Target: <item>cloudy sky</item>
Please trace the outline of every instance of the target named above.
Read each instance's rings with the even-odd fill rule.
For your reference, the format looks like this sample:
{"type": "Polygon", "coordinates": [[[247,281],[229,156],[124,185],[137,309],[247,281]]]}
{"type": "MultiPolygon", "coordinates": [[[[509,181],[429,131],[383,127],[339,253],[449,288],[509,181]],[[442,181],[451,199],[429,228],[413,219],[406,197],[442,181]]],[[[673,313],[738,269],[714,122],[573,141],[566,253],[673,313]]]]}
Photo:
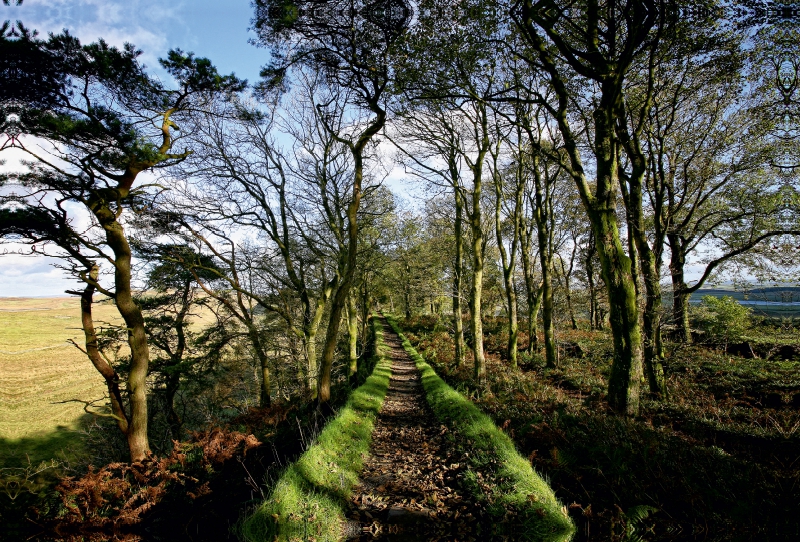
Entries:
{"type": "Polygon", "coordinates": [[[267,59],[266,51],[250,45],[247,40],[255,35],[248,30],[252,13],[250,0],[183,0],[167,2],[157,2],[149,0],[24,0],[22,6],[0,6],[1,20],[21,20],[26,26],[39,30],[41,34],[66,29],[86,43],[102,38],[112,44],[120,46],[126,42],[132,43],[142,50],[145,64],[156,69],[158,58],[164,56],[170,48],[180,48],[211,59],[223,73],[235,72],[239,76],[254,81],[258,75],[259,68],[267,59]]]}
{"type": "MultiPolygon", "coordinates": [[[[24,0],[21,6],[0,4],[0,20],[22,21],[25,26],[39,31],[42,35],[67,29],[83,42],[91,42],[101,38],[114,45],[120,46],[129,41],[143,51],[142,61],[154,71],[158,70],[157,58],[165,56],[171,48],[180,48],[211,59],[222,73],[232,73],[253,82],[257,80],[260,67],[268,60],[266,51],[249,44],[248,40],[254,36],[248,29],[252,15],[250,0],[187,0],[167,2],[158,2],[147,0],[24,0]]],[[[64,290],[75,288],[77,283],[66,278],[65,273],[52,267],[50,260],[40,257],[25,257],[6,255],[0,258],[0,296],[45,296],[64,295],[64,290]]],[[[7,167],[11,167],[17,157],[4,153],[7,167]]]]}

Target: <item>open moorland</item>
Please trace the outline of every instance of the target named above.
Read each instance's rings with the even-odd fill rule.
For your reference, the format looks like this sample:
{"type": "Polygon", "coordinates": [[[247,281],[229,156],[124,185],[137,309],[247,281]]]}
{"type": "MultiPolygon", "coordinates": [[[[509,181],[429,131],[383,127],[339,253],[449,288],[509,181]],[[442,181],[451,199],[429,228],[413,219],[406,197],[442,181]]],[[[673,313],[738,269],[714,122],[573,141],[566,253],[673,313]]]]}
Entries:
{"type": "MultiPolygon", "coordinates": [[[[74,435],[90,417],[84,411],[84,404],[78,401],[98,401],[102,406],[105,389],[103,382],[85,355],[70,342],[83,343],[79,303],[76,298],[59,297],[55,298],[0,298],[0,462],[6,467],[18,467],[29,462],[34,464],[78,451],[81,440],[74,435]]],[[[113,305],[99,303],[94,310],[98,322],[115,322],[120,320],[113,305]]]]}

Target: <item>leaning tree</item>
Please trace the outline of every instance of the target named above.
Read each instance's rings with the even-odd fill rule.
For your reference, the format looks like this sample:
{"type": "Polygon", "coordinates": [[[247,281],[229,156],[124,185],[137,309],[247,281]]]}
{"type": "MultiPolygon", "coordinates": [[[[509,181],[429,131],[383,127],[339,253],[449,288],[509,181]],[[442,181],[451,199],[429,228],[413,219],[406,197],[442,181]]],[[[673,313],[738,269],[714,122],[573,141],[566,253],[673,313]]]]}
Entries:
{"type": "MultiPolygon", "coordinates": [[[[52,74],[45,92],[36,93],[31,100],[24,89],[7,99],[18,111],[13,134],[8,145],[21,149],[31,158],[30,171],[21,175],[15,189],[26,204],[38,208],[56,205],[56,210],[70,216],[72,241],[94,253],[100,265],[107,265],[113,275],[113,286],[102,287],[93,271],[80,276],[85,282],[112,298],[126,326],[130,354],[126,391],[129,406],[125,431],[132,461],[142,460],[150,451],[147,433],[147,378],[150,356],[142,311],[134,298],[132,286],[132,251],[125,225],[130,214],[146,210],[146,190],[141,173],[167,168],[185,159],[189,151],[180,150],[179,122],[188,112],[202,107],[212,95],[228,94],[242,90],[246,84],[233,76],[221,76],[208,60],[175,49],[160,63],[174,79],[175,85],[170,88],[148,74],[138,59],[141,53],[128,43],[120,50],[102,41],[84,45],[66,31],[42,41],[30,33],[16,39],[27,41],[27,53],[50,62],[44,66],[36,63],[35,70],[52,74]]],[[[18,63],[15,70],[23,71],[28,64],[18,63]]]]}
{"type": "MultiPolygon", "coordinates": [[[[338,142],[348,147],[353,159],[353,178],[351,198],[347,206],[347,257],[343,273],[330,302],[330,317],[321,358],[318,399],[323,405],[330,400],[332,369],[341,320],[356,270],[358,249],[358,214],[364,187],[365,158],[368,147],[383,128],[387,119],[386,101],[391,94],[390,86],[393,79],[392,54],[399,37],[403,35],[411,18],[410,7],[402,0],[394,0],[385,4],[345,0],[316,1],[256,0],[254,24],[261,43],[271,48],[273,62],[262,70],[262,92],[267,93],[290,86],[293,68],[308,66],[323,73],[329,87],[343,91],[333,93],[342,97],[351,114],[351,129],[344,133],[331,130],[338,142]]],[[[324,118],[331,104],[318,102],[317,106],[324,118]]]]}

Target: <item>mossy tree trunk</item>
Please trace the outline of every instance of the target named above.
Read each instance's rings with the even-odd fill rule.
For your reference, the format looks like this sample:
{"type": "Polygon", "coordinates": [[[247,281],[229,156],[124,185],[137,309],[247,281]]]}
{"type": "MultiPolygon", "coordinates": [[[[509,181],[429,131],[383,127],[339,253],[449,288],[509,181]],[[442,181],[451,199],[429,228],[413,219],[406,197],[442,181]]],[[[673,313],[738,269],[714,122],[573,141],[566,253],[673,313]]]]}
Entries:
{"type": "Polygon", "coordinates": [[[594,232],[604,280],[608,291],[610,309],[609,320],[614,342],[614,357],[609,383],[609,404],[618,412],[630,415],[638,415],[643,360],[642,339],[637,296],[631,258],[626,254],[621,242],[616,213],[616,194],[614,189],[618,184],[618,156],[613,134],[613,111],[619,95],[606,88],[600,108],[595,111],[595,150],[597,157],[597,192],[592,196],[587,183],[581,185],[583,197],[594,232]]]}
{"type": "Polygon", "coordinates": [[[368,103],[369,109],[375,116],[354,142],[341,138],[338,134],[332,133],[337,140],[348,147],[353,158],[353,179],[351,199],[346,208],[347,228],[347,237],[346,258],[341,280],[333,296],[330,307],[330,314],[321,361],[317,400],[322,404],[329,403],[331,395],[332,368],[341,319],[356,269],[358,250],[358,213],[363,193],[364,164],[363,160],[364,148],[384,126],[386,121],[386,113],[379,105],[379,96],[375,96],[368,103]]]}
{"type": "MultiPolygon", "coordinates": [[[[656,225],[654,235],[657,251],[651,248],[645,223],[643,204],[645,176],[648,170],[648,159],[642,147],[641,136],[650,107],[652,84],[649,84],[647,94],[634,119],[629,119],[633,112],[627,110],[624,103],[620,109],[620,117],[634,125],[631,130],[625,122],[618,123],[616,128],[622,145],[625,149],[630,163],[630,173],[620,168],[620,183],[628,219],[629,240],[635,247],[631,246],[631,253],[637,253],[639,266],[637,271],[641,273],[645,287],[645,305],[643,314],[644,350],[644,368],[651,393],[665,398],[667,391],[663,366],[664,354],[663,349],[661,319],[661,293],[660,276],[661,260],[660,253],[664,238],[658,213],[661,207],[656,199],[656,225]]],[[[651,83],[653,76],[652,65],[648,75],[651,83]]]]}
{"type": "Polygon", "coordinates": [[[673,292],[672,316],[676,331],[676,337],[689,345],[692,341],[691,329],[689,319],[689,301],[690,295],[685,279],[684,271],[685,261],[685,255],[682,249],[682,241],[678,235],[670,234],[668,237],[671,250],[670,270],[673,292]]]}
{"type": "Polygon", "coordinates": [[[481,383],[485,375],[485,364],[484,343],[482,323],[482,295],[484,264],[484,257],[483,250],[484,246],[480,204],[481,194],[481,180],[477,179],[473,185],[472,196],[472,209],[469,219],[472,236],[472,276],[469,301],[470,317],[470,329],[472,336],[472,345],[474,360],[474,378],[477,383],[481,383]]]}
{"type": "Polygon", "coordinates": [[[358,342],[358,319],[356,298],[357,292],[352,292],[348,297],[347,305],[348,327],[348,341],[349,351],[348,355],[349,375],[350,379],[354,380],[358,371],[358,354],[357,350],[358,342]]]}
{"type": "Polygon", "coordinates": [[[463,231],[463,196],[456,177],[453,187],[454,191],[455,209],[454,234],[455,254],[453,265],[452,304],[453,310],[455,353],[455,364],[457,368],[463,365],[465,356],[465,345],[463,323],[463,311],[461,297],[463,278],[463,250],[464,246],[463,231]]]}
{"type": "Polygon", "coordinates": [[[474,100],[476,117],[474,121],[476,140],[478,148],[475,159],[469,162],[472,176],[471,204],[467,212],[471,232],[472,276],[469,304],[470,312],[470,326],[473,340],[474,370],[474,379],[477,384],[483,384],[485,377],[486,366],[484,348],[484,340],[482,322],[482,297],[484,266],[485,239],[482,221],[482,183],[485,157],[489,150],[490,144],[487,107],[486,103],[480,100],[474,100]]]}
{"type": "Polygon", "coordinates": [[[523,0],[511,14],[530,47],[533,58],[547,75],[555,100],[545,105],[556,122],[563,141],[565,158],[562,163],[574,181],[593,231],[610,305],[610,321],[614,345],[614,355],[609,382],[609,405],[618,412],[628,416],[638,415],[643,358],[642,335],[632,263],[621,242],[616,214],[619,165],[619,144],[615,131],[623,101],[626,73],[648,39],[652,38],[650,31],[664,21],[656,6],[644,1],[626,4],[624,16],[620,13],[621,7],[615,3],[601,5],[596,2],[575,6],[574,16],[580,19],[584,31],[575,39],[560,25],[567,20],[557,14],[552,18],[554,10],[542,10],[534,0],[523,0]],[[591,113],[583,115],[591,125],[595,166],[595,178],[592,186],[585,171],[578,137],[568,111],[576,105],[570,79],[577,76],[591,82],[597,90],[591,113]],[[601,37],[610,45],[606,48],[599,47],[601,37]]]}
{"type": "Polygon", "coordinates": [[[501,260],[506,307],[508,318],[508,336],[507,351],[508,361],[511,367],[516,368],[518,361],[518,338],[519,332],[516,289],[514,279],[520,236],[523,194],[525,183],[525,174],[520,166],[515,170],[513,189],[511,193],[513,204],[508,221],[511,225],[510,247],[507,251],[504,235],[504,223],[502,213],[502,207],[506,197],[504,186],[504,180],[499,169],[499,155],[501,138],[497,136],[497,141],[492,153],[492,177],[494,182],[495,196],[495,233],[501,260]]]}

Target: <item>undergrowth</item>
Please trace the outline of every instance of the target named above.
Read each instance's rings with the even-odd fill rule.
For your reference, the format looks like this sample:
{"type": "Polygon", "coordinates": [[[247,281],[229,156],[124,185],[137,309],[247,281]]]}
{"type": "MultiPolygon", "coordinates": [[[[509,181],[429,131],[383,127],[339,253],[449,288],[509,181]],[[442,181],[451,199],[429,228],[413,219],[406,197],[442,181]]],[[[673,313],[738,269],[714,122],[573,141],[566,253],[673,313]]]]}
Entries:
{"type": "Polygon", "coordinates": [[[316,442],[294,463],[287,468],[277,482],[268,498],[242,523],[241,536],[249,542],[287,540],[337,541],[341,539],[346,519],[344,513],[346,503],[358,481],[358,477],[368,453],[375,419],[383,403],[391,374],[391,361],[385,358],[380,324],[374,319],[377,362],[371,376],[355,391],[336,417],[320,433],[316,442]]]}
{"type": "MultiPolygon", "coordinates": [[[[119,458],[107,459],[108,441],[118,442],[116,428],[98,424],[86,440],[86,448],[91,449],[88,465],[63,461],[0,468],[0,540],[13,541],[27,539],[56,540],[63,542],[162,540],[187,539],[216,542],[237,540],[235,531],[245,511],[261,503],[274,485],[280,472],[307,449],[328,421],[326,414],[309,402],[293,399],[273,401],[272,407],[243,409],[214,419],[212,428],[190,433],[192,437],[135,464],[122,463],[119,458]]],[[[352,392],[351,383],[340,376],[332,387],[331,410],[335,410],[345,403],[352,392]]],[[[357,382],[364,383],[376,359],[371,348],[360,361],[357,382]]]]}
{"type": "MultiPolygon", "coordinates": [[[[461,367],[454,365],[452,335],[437,317],[420,317],[401,322],[408,338],[450,385],[467,396],[505,430],[540,473],[544,474],[578,525],[578,538],[624,540],[633,534],[647,540],[670,540],[678,533],[693,533],[708,540],[796,540],[800,533],[800,506],[794,495],[800,479],[800,362],[737,357],[702,345],[683,345],[667,342],[665,368],[670,396],[665,401],[643,395],[641,415],[633,420],[615,416],[606,406],[607,379],[610,369],[611,339],[604,331],[559,331],[559,368],[547,370],[539,354],[521,353],[519,369],[512,369],[503,357],[505,338],[502,324],[487,318],[487,385],[474,386],[470,356],[461,367]]],[[[527,337],[519,345],[526,348],[527,337]]]]}

